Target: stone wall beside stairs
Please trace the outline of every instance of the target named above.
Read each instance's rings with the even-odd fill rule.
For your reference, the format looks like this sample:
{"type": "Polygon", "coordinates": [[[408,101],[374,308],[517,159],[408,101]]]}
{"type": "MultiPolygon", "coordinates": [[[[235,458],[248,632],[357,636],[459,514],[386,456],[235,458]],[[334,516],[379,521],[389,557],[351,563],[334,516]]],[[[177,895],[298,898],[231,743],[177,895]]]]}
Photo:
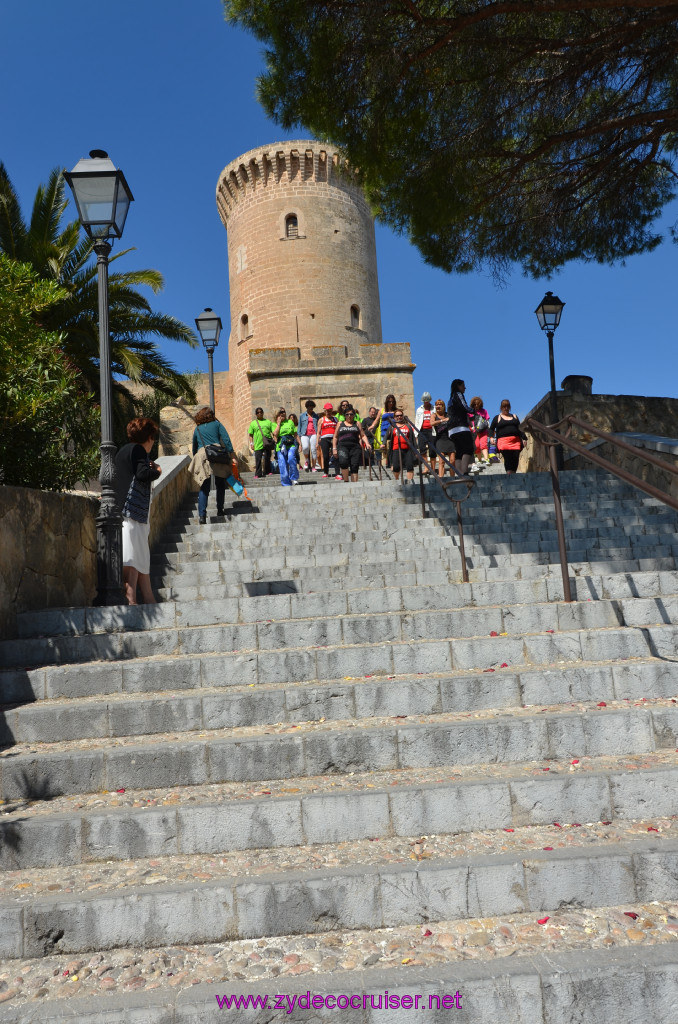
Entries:
{"type": "MultiPolygon", "coordinates": [[[[571,375],[561,381],[561,390],[557,391],[558,417],[573,415],[608,433],[623,434],[630,432],[646,435],[660,435],[665,438],[678,438],[678,398],[599,394],[592,393],[592,377],[571,375]]],[[[518,472],[544,472],[549,470],[548,449],[528,434],[528,441],[521,454],[518,472]]],[[[550,423],[550,398],[548,392],[530,411],[524,419],[533,418],[542,423],[550,423]]],[[[648,476],[638,472],[639,464],[631,455],[618,454],[610,460],[647,480],[648,476]]],[[[572,438],[588,446],[594,439],[594,435],[579,428],[573,428],[572,438]]],[[[566,460],[566,469],[592,468],[592,464],[580,457],[575,460],[566,460]]],[[[652,478],[659,470],[650,470],[649,479],[662,488],[665,484],[652,478]]],[[[598,453],[609,459],[612,445],[608,445],[598,453]]],[[[675,458],[660,452],[670,463],[675,464],[675,458]]]]}
{"type": "MultiPolygon", "coordinates": [[[[50,492],[21,487],[1,486],[0,491],[0,637],[8,638],[16,636],[16,616],[23,612],[62,607],[85,607],[91,605],[96,592],[96,532],[97,498],[79,494],[50,492]]],[[[187,469],[190,458],[184,455],[159,458],[164,473],[153,486],[150,539],[151,548],[160,538],[191,485],[187,469]]]]}
{"type": "Polygon", "coordinates": [[[97,498],[73,494],[42,491],[23,487],[1,486],[0,491],[0,637],[16,636],[16,615],[21,612],[62,606],[91,604],[96,585],[96,530],[95,521],[98,505],[97,498]]]}

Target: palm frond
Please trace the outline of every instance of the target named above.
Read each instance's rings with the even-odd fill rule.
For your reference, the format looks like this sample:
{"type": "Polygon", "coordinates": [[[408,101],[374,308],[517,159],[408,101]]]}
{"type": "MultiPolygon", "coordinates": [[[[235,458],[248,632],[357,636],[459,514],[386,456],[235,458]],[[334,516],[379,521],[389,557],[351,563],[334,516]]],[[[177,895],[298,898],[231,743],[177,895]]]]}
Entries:
{"type": "Polygon", "coordinates": [[[31,244],[47,253],[51,247],[58,248],[59,228],[62,216],[69,202],[64,194],[64,181],[61,169],[56,168],[51,171],[46,185],[40,185],[36,193],[28,230],[31,244]]]}
{"type": "Polygon", "coordinates": [[[25,256],[25,246],[24,242],[27,231],[22,215],[18,196],[12,184],[4,164],[0,161],[0,251],[14,259],[26,261],[25,256]]]}

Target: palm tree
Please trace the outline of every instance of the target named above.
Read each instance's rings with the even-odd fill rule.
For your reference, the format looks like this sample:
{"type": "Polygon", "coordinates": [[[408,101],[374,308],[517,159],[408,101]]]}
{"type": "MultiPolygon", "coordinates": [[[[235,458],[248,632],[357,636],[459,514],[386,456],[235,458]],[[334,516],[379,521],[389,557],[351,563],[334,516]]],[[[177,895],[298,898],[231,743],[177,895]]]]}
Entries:
{"type": "MultiPolygon", "coordinates": [[[[80,237],[80,226],[77,219],[62,226],[62,219],[68,203],[61,169],[53,169],[46,184],[38,187],[29,223],[24,220],[17,195],[4,165],[0,161],[0,250],[13,259],[31,264],[40,277],[56,281],[67,293],[67,297],[50,308],[42,322],[44,329],[62,334],[64,352],[82,375],[83,381],[96,396],[99,392],[99,363],[97,267],[92,257],[92,240],[80,237]]],[[[144,384],[170,400],[183,396],[195,402],[192,385],[160,352],[154,339],[181,341],[195,348],[198,342],[192,329],[172,316],[153,311],[147,299],[137,290],[137,286],[147,286],[156,294],[163,286],[163,276],[154,269],[109,273],[109,321],[111,345],[111,365],[114,378],[114,415],[123,416],[134,396],[124,381],[144,384]]],[[[111,263],[133,250],[127,249],[112,257],[111,263]]]]}

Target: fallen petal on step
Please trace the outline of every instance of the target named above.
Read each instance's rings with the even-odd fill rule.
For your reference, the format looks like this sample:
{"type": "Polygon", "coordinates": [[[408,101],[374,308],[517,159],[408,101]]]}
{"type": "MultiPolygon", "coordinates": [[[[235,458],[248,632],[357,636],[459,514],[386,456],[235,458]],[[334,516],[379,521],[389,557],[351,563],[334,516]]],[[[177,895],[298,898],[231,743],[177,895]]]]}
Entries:
{"type": "Polygon", "coordinates": [[[538,923],[542,925],[546,923],[550,920],[549,916],[546,916],[538,920],[538,923]]]}

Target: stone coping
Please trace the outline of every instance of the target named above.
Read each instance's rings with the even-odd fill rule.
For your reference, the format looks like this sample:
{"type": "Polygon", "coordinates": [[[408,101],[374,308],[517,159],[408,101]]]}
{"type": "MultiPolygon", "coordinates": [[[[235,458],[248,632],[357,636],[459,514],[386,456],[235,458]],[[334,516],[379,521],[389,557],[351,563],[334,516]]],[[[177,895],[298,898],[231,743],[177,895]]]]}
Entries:
{"type": "Polygon", "coordinates": [[[157,498],[158,494],[191,462],[191,455],[186,454],[184,455],[161,456],[154,461],[162,468],[162,474],[152,485],[152,497],[157,498]]]}
{"type": "MultiPolygon", "coordinates": [[[[636,447],[678,456],[678,438],[674,438],[658,435],[628,432],[617,432],[611,435],[636,447]]],[[[592,450],[608,442],[603,438],[597,438],[585,446],[588,450],[592,450]]],[[[581,457],[577,452],[566,452],[564,457],[566,462],[572,459],[581,457]]]]}

